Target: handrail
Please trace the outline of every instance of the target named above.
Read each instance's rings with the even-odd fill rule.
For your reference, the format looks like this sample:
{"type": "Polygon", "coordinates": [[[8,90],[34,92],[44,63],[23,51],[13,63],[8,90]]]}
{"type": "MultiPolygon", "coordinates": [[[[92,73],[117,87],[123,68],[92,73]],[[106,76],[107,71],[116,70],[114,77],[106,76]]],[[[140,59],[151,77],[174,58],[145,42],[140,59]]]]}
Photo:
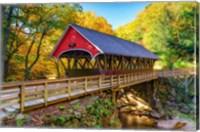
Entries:
{"type": "Polygon", "coordinates": [[[2,85],[1,91],[2,93],[0,110],[17,104],[21,104],[19,108],[21,112],[27,111],[29,107],[31,109],[36,107],[41,107],[56,103],[60,100],[67,100],[73,98],[75,98],[96,92],[100,90],[111,89],[116,88],[116,86],[120,87],[124,87],[143,82],[150,80],[156,79],[159,77],[166,77],[168,76],[182,74],[182,73],[187,74],[187,73],[192,74],[195,72],[190,69],[178,69],[171,71],[151,71],[153,70],[147,71],[133,72],[125,74],[109,75],[101,75],[81,77],[65,78],[61,79],[47,80],[43,80],[23,82],[14,83],[10,83],[2,85]]]}

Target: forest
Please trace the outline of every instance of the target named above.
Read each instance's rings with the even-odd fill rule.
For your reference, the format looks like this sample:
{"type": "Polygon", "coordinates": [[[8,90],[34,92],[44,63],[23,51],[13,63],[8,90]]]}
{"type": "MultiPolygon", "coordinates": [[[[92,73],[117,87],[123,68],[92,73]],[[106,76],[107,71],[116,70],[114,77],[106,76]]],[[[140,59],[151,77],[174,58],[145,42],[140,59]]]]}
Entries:
{"type": "MultiPolygon", "coordinates": [[[[2,100],[0,110],[0,117],[2,126],[21,127],[48,127],[59,128],[61,127],[72,128],[140,128],[170,130],[195,130],[197,121],[196,112],[197,106],[196,89],[198,92],[198,75],[194,69],[198,70],[199,32],[199,5],[195,2],[152,2],[137,14],[136,18],[126,24],[120,26],[115,29],[103,16],[98,16],[95,12],[89,11],[84,11],[82,5],[77,3],[55,4],[34,4],[12,5],[2,5],[2,54],[3,70],[2,100]],[[132,73],[104,76],[104,74],[98,76],[66,78],[65,70],[61,61],[57,61],[51,55],[52,51],[64,32],[68,24],[75,24],[104,33],[118,37],[141,45],[161,58],[154,63],[146,72],[144,67],[141,72],[136,72],[138,69],[132,73]],[[109,84],[108,89],[103,86],[109,84]],[[83,94],[76,94],[82,90],[83,94]],[[29,106],[25,104],[34,103],[29,106]],[[187,70],[185,73],[184,68],[187,70]]],[[[71,61],[65,60],[64,63],[68,63],[68,69],[71,61]]],[[[146,61],[139,61],[141,65],[146,61]]]]}
{"type": "Polygon", "coordinates": [[[61,65],[49,56],[54,47],[65,29],[69,23],[73,23],[82,26],[119,37],[142,45],[160,57],[162,59],[156,63],[154,69],[170,69],[177,68],[192,67],[196,60],[195,50],[198,50],[198,19],[194,19],[198,16],[198,4],[194,2],[164,2],[160,3],[153,3],[149,5],[137,15],[136,19],[126,24],[119,27],[115,30],[112,29],[112,25],[108,23],[106,19],[101,16],[97,16],[95,12],[84,12],[80,4],[37,4],[15,5],[6,5],[2,6],[3,18],[3,47],[2,52],[3,56],[2,58],[4,72],[3,77],[3,82],[15,81],[32,80],[47,79],[53,76],[56,78],[60,78],[64,77],[64,72],[62,69],[61,65]]]}

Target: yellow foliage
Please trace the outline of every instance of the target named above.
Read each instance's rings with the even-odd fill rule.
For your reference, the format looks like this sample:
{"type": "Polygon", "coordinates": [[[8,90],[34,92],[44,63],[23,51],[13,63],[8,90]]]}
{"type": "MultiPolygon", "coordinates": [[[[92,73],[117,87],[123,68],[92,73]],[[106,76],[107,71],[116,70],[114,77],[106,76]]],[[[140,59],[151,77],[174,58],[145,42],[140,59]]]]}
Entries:
{"type": "Polygon", "coordinates": [[[108,23],[104,17],[100,16],[96,16],[96,13],[94,12],[77,12],[76,19],[76,24],[77,24],[84,27],[99,31],[100,32],[108,34],[113,35],[112,25],[108,23]]]}

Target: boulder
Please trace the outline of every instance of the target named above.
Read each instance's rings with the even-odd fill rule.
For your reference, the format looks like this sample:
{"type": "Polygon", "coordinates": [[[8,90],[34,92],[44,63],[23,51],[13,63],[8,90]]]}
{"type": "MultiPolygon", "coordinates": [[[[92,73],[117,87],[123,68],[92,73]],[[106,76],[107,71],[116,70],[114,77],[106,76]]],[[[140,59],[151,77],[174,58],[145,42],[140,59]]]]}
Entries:
{"type": "Polygon", "coordinates": [[[158,119],[162,118],[161,117],[161,114],[155,111],[152,111],[149,113],[151,117],[158,119]]]}
{"type": "Polygon", "coordinates": [[[188,114],[190,113],[190,109],[186,106],[184,106],[179,110],[183,113],[188,114]]]}

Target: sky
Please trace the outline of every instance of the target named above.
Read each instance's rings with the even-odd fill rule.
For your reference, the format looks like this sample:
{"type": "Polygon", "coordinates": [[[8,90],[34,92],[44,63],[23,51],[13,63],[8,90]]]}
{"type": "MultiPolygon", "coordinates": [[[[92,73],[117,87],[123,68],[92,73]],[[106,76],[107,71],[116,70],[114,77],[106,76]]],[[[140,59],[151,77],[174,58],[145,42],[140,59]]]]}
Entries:
{"type": "Polygon", "coordinates": [[[107,22],[111,24],[113,29],[115,29],[118,27],[128,23],[135,19],[137,14],[141,11],[152,2],[127,2],[125,3],[85,3],[79,4],[83,7],[83,11],[91,11],[96,12],[97,17],[98,16],[103,16],[105,19],[106,17],[107,22]]]}

